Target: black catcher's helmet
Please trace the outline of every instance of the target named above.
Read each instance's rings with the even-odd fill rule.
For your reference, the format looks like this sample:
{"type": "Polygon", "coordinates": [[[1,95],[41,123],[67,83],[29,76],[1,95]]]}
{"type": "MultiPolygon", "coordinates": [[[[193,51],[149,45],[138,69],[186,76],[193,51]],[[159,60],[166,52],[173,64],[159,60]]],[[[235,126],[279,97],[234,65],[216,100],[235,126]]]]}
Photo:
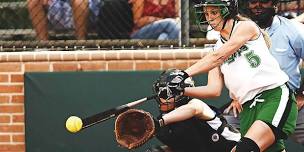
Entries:
{"type": "MultiPolygon", "coordinates": [[[[194,82],[191,77],[187,77],[187,78],[180,76],[184,73],[180,70],[176,69],[169,69],[164,71],[160,74],[160,75],[158,79],[154,82],[153,87],[153,91],[156,95],[157,94],[162,90],[165,88],[165,91],[168,83],[173,84],[175,83],[177,77],[181,80],[180,84],[176,84],[179,85],[182,87],[194,87],[194,82]]],[[[169,100],[166,100],[166,102],[161,102],[160,98],[158,96],[156,99],[160,107],[160,110],[164,112],[168,112],[172,110],[176,107],[180,106],[189,102],[192,98],[191,97],[180,95],[182,96],[177,96],[169,100]]],[[[170,91],[168,88],[167,91],[170,91]]]]}

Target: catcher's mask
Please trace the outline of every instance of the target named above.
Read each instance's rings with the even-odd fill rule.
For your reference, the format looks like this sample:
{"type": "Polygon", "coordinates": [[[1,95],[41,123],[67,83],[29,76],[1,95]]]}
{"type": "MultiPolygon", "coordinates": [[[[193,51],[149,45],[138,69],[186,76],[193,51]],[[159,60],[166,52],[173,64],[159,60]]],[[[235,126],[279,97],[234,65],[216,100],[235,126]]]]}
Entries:
{"type": "Polygon", "coordinates": [[[272,20],[272,19],[275,15],[276,14],[277,6],[276,6],[279,0],[248,0],[244,2],[246,6],[245,13],[247,15],[262,28],[266,28],[270,26],[271,26],[272,20]],[[269,3],[271,1],[273,2],[269,5],[266,3],[269,3]],[[251,7],[248,6],[251,5],[251,7]]]}
{"type": "Polygon", "coordinates": [[[196,16],[196,22],[198,25],[201,31],[206,32],[212,30],[216,27],[220,25],[221,22],[223,22],[223,25],[221,29],[223,29],[225,26],[227,19],[236,18],[236,17],[238,13],[238,4],[237,0],[200,0],[202,1],[198,4],[194,5],[195,12],[196,16]],[[213,10],[209,12],[206,12],[204,8],[208,6],[212,6],[220,8],[219,9],[219,15],[215,18],[211,20],[206,20],[205,15],[205,13],[209,13],[214,14],[218,10],[213,10]],[[210,22],[218,18],[222,16],[222,20],[215,25],[210,29],[209,30],[202,27],[208,23],[209,25],[210,23],[210,22]]]}
{"type": "MultiPolygon", "coordinates": [[[[170,94],[170,90],[167,85],[168,83],[173,84],[175,83],[175,78],[183,71],[176,69],[170,69],[163,71],[160,75],[158,79],[154,82],[153,87],[153,91],[156,95],[157,94],[161,91],[164,93],[170,94]]],[[[154,99],[158,102],[160,109],[160,110],[162,113],[166,113],[171,111],[175,109],[175,108],[188,103],[192,98],[191,97],[180,95],[182,96],[177,96],[173,98],[168,99],[164,99],[157,97],[154,99]]],[[[178,78],[182,79],[179,85],[183,87],[194,87],[194,82],[191,77],[184,79],[181,77],[178,78]]]]}

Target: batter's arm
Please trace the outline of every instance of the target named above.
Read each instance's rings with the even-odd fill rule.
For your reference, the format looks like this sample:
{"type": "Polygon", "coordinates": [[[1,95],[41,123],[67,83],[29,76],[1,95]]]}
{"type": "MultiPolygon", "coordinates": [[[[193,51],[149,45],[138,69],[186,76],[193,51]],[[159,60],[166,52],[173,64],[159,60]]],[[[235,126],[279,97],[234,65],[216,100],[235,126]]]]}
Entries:
{"type": "Polygon", "coordinates": [[[230,39],[218,49],[212,52],[211,52],[205,56],[193,65],[184,71],[190,76],[193,76],[201,73],[205,73],[210,70],[216,67],[221,65],[226,59],[234,53],[238,51],[238,49],[242,47],[246,42],[257,37],[260,34],[259,29],[255,24],[254,22],[250,21],[243,21],[234,31],[232,34],[230,39]]]}

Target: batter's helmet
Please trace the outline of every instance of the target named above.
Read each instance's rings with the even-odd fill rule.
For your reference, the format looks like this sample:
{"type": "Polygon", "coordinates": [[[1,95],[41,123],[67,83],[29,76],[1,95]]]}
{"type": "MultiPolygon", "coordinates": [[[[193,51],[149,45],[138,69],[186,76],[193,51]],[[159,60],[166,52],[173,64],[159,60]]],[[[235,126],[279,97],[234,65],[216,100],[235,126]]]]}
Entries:
{"type": "MultiPolygon", "coordinates": [[[[237,18],[236,17],[238,13],[238,1],[236,0],[200,0],[202,1],[198,4],[194,5],[196,17],[196,21],[201,31],[206,32],[210,30],[204,30],[203,25],[209,22],[210,21],[206,21],[205,16],[203,9],[203,7],[210,6],[218,6],[220,9],[220,14],[225,21],[228,19],[235,18],[237,18]]],[[[211,31],[213,29],[212,27],[211,31]]]]}
{"type": "Polygon", "coordinates": [[[220,7],[220,12],[223,18],[235,18],[238,13],[238,1],[236,0],[202,0],[200,4],[197,4],[193,7],[198,8],[195,10],[199,10],[202,11],[202,7],[209,6],[216,6],[220,7]]]}

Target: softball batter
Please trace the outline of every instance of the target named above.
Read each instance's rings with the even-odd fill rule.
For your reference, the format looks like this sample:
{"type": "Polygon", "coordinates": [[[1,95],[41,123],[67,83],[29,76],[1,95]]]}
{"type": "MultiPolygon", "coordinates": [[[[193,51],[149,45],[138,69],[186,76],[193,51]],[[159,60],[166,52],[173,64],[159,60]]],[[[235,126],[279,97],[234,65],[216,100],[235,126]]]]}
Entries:
{"type": "MultiPolygon", "coordinates": [[[[243,137],[232,150],[237,152],[284,151],[284,144],[281,139],[286,139],[290,134],[294,132],[297,116],[297,109],[295,99],[285,84],[288,80],[288,76],[281,70],[278,63],[269,52],[266,39],[263,36],[261,29],[252,21],[243,21],[237,16],[238,12],[237,0],[207,0],[195,6],[206,19],[208,23],[215,30],[220,32],[221,38],[216,44],[214,51],[210,53],[193,65],[184,71],[190,76],[193,76],[202,73],[207,72],[216,67],[220,67],[220,71],[219,76],[223,76],[223,81],[228,89],[232,98],[237,100],[243,105],[243,110],[240,115],[240,129],[243,137]]],[[[172,91],[172,94],[176,96],[181,94],[193,97],[202,97],[206,93],[203,89],[190,87],[183,89],[169,85],[172,91]]],[[[222,86],[215,86],[212,91],[217,91],[222,86]]]]}

